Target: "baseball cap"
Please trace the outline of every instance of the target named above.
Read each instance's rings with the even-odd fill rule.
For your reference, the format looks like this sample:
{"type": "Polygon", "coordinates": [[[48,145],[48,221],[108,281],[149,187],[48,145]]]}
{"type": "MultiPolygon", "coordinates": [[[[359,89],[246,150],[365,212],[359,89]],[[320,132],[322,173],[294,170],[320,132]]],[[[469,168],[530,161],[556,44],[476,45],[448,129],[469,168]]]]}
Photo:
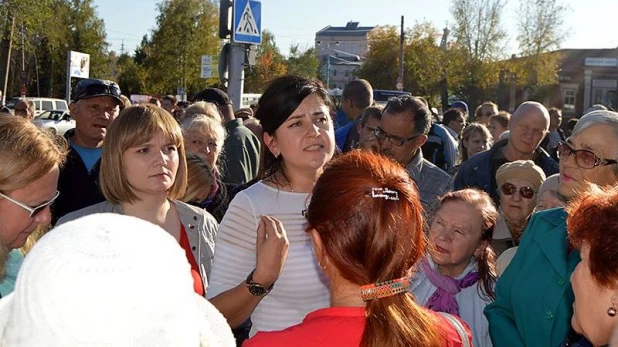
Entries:
{"type": "Polygon", "coordinates": [[[121,93],[119,86],[114,81],[95,79],[82,79],[73,87],[71,98],[72,102],[76,102],[83,99],[87,99],[102,96],[108,96],[114,98],[119,105],[124,104],[120,97],[121,93]]]}
{"type": "Polygon", "coordinates": [[[215,88],[208,88],[201,91],[195,95],[194,101],[202,101],[209,102],[213,103],[219,107],[227,105],[231,105],[231,101],[228,95],[223,91],[219,89],[215,88]]]}
{"type": "Polygon", "coordinates": [[[15,291],[0,300],[0,345],[7,347],[44,346],[147,346],[151,347],[200,346],[235,346],[233,334],[223,315],[204,298],[194,292],[192,276],[186,254],[171,235],[158,226],[135,217],[107,213],[90,215],[61,225],[50,231],[37,242],[24,261],[16,282],[15,291]],[[135,247],[146,242],[148,247],[135,247]]]}
{"type": "Polygon", "coordinates": [[[469,113],[468,105],[463,101],[454,101],[450,106],[450,108],[456,108],[460,109],[466,113],[467,116],[469,113]]]}

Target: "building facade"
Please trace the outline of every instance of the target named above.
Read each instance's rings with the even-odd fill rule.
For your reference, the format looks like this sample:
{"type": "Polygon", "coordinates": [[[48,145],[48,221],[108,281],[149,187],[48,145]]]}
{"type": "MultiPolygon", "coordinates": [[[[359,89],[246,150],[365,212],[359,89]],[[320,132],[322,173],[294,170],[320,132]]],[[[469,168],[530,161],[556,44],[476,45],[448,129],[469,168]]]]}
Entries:
{"type": "MultiPolygon", "coordinates": [[[[562,109],[565,119],[583,116],[592,105],[600,104],[610,109],[618,110],[618,49],[563,49],[555,52],[560,54],[560,64],[558,74],[558,83],[552,87],[548,96],[545,100],[536,100],[550,107],[558,107],[562,109]]],[[[512,112],[522,102],[528,100],[525,86],[515,86],[507,77],[501,79],[502,83],[499,87],[498,100],[500,108],[512,112]]]]}
{"type": "Polygon", "coordinates": [[[315,45],[316,53],[322,65],[323,73],[329,89],[342,89],[348,83],[355,78],[354,71],[360,67],[363,63],[366,55],[370,48],[368,40],[369,33],[376,27],[360,27],[358,22],[349,22],[343,27],[338,27],[328,26],[317,32],[315,39],[315,45]]]}

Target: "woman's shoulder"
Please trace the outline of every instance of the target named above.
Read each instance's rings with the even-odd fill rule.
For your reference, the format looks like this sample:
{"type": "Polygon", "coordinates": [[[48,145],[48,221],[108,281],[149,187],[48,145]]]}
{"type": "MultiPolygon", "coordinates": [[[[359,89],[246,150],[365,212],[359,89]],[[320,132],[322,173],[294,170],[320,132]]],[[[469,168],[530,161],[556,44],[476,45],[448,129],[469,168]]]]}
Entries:
{"type": "Polygon", "coordinates": [[[244,344],[243,347],[252,347],[269,346],[280,347],[293,345],[308,346],[319,346],[323,347],[336,346],[356,346],[360,344],[365,324],[365,309],[356,307],[329,307],[310,312],[301,323],[290,327],[281,331],[271,332],[260,332],[244,344]]]}
{"type": "Polygon", "coordinates": [[[529,225],[532,224],[533,221],[539,224],[547,225],[547,227],[554,227],[566,223],[567,213],[563,207],[559,207],[551,209],[534,213],[531,218],[529,225]]]}
{"type": "Polygon", "coordinates": [[[173,200],[174,204],[176,207],[182,223],[184,225],[194,223],[198,221],[203,222],[207,228],[208,227],[212,226],[216,228],[218,224],[215,219],[210,213],[205,210],[201,208],[196,207],[181,201],[173,200]]]}
{"type": "Polygon", "coordinates": [[[93,214],[102,213],[121,213],[120,207],[112,204],[106,201],[101,202],[81,209],[70,213],[64,216],[59,219],[55,226],[59,226],[60,225],[77,219],[83,217],[93,214]]]}
{"type": "Polygon", "coordinates": [[[435,312],[428,309],[424,309],[439,323],[436,325],[440,330],[441,337],[443,346],[454,347],[472,346],[473,342],[471,330],[467,323],[466,323],[457,316],[441,312],[435,312]],[[467,343],[464,343],[464,338],[468,340],[467,343]]]}

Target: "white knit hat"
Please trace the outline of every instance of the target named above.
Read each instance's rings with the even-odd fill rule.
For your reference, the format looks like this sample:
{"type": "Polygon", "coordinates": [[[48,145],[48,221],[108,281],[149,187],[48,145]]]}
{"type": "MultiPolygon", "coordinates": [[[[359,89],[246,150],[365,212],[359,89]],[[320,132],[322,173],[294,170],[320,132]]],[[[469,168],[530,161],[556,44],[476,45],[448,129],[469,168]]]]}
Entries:
{"type": "Polygon", "coordinates": [[[224,317],[208,302],[193,291],[193,281],[186,255],[175,239],[158,226],[136,218],[114,214],[95,214],[62,225],[45,235],[27,256],[19,272],[14,293],[0,300],[0,345],[7,347],[16,346],[183,346],[191,347],[206,346],[235,346],[234,338],[224,317]]]}

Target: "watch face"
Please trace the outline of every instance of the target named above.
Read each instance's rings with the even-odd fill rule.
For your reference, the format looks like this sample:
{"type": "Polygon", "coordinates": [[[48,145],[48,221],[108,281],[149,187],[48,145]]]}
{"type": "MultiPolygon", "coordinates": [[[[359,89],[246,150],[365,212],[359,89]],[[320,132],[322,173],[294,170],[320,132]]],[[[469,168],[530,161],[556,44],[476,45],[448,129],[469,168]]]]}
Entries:
{"type": "Polygon", "coordinates": [[[262,296],[267,293],[266,292],[266,291],[261,285],[257,284],[251,284],[247,286],[249,291],[253,296],[262,296]]]}

